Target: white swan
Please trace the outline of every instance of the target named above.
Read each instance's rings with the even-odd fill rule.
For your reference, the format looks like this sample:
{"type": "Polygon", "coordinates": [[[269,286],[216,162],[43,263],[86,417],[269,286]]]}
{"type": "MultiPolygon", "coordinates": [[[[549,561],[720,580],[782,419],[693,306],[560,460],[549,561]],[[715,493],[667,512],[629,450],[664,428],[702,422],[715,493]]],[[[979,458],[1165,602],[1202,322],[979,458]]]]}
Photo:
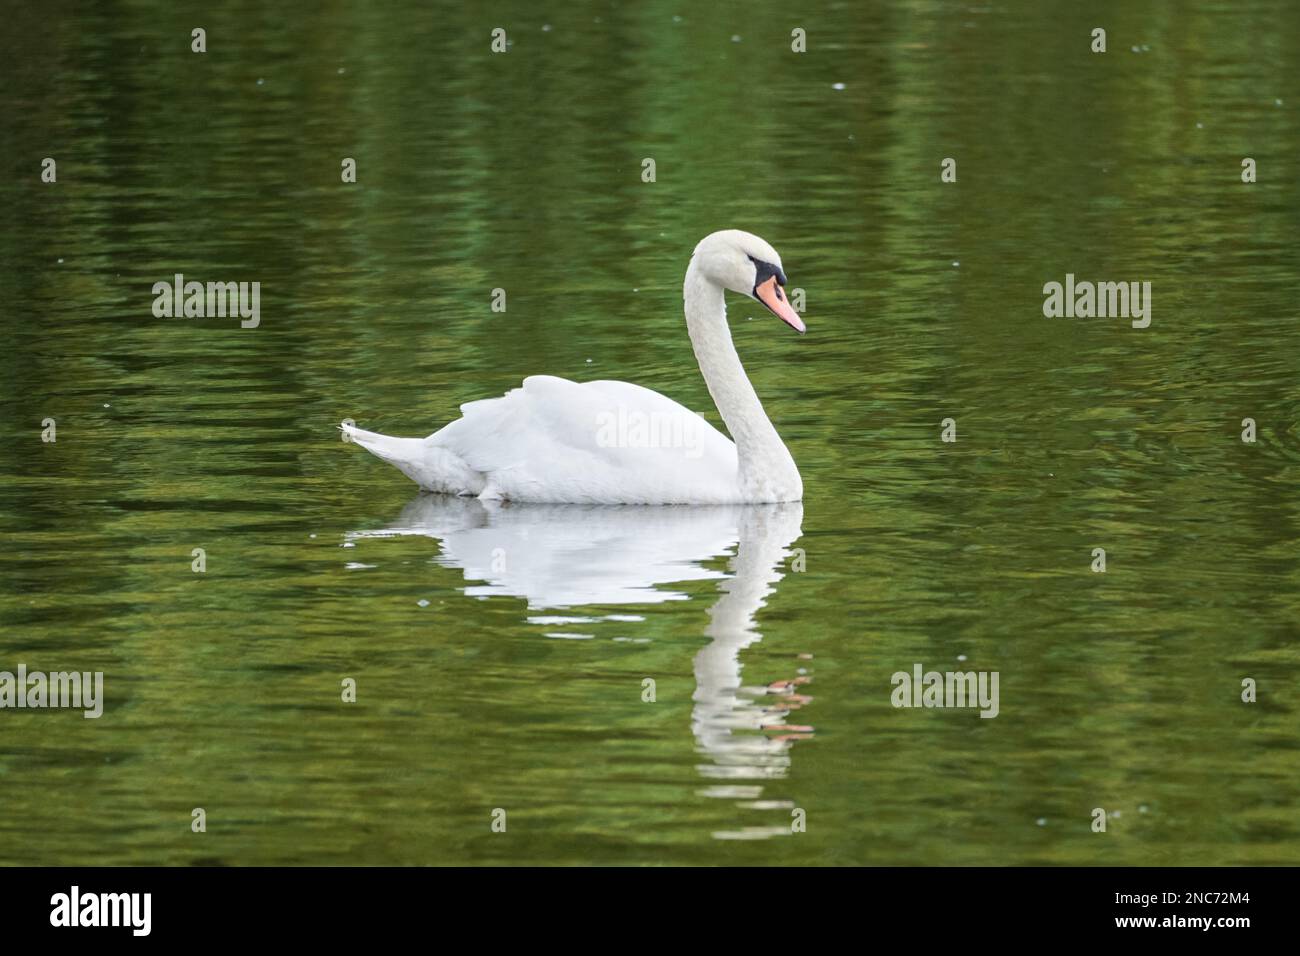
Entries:
{"type": "Polygon", "coordinates": [[[574,382],[550,376],[532,376],[503,397],[461,405],[462,417],[424,439],[394,438],[343,424],[344,436],[402,471],[427,491],[525,502],[611,504],[728,504],[796,501],[802,499],[802,481],[793,459],[768,418],[737,356],[726,320],[724,289],[751,296],[800,333],[806,328],[782,291],[786,281],[778,254],[762,238],[736,229],[711,233],[695,247],[684,281],[684,312],[694,352],[712,398],[736,444],[684,406],[650,389],[619,381],[574,382]]]}

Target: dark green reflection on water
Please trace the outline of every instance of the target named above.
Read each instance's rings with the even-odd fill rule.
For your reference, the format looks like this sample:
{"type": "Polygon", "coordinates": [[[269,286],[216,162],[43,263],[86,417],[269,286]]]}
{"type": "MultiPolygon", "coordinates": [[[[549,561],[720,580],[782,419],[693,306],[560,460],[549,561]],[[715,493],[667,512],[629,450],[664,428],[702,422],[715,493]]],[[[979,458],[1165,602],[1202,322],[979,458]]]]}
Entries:
{"type": "Polygon", "coordinates": [[[1296,314],[1300,9],[1265,3],[841,3],[803,14],[764,4],[536,6],[280,4],[5,5],[0,314],[4,380],[0,668],[104,670],[108,702],[99,722],[68,712],[0,712],[0,861],[7,863],[284,862],[1298,863],[1300,437],[1296,314]],[[690,248],[705,233],[731,225],[759,232],[782,252],[792,283],[807,290],[809,335],[801,339],[733,301],[737,347],[805,477],[802,514],[730,513],[697,517],[470,510],[456,518],[477,545],[530,533],[524,567],[497,572],[476,552],[457,558],[443,521],[400,475],[337,440],[339,418],[402,435],[430,432],[465,401],[499,394],[530,373],[628,379],[709,409],[681,323],[680,282],[690,248]],[[1001,672],[1001,715],[891,709],[889,677],[918,663],[1001,672]],[[262,325],[152,318],[149,288],[172,275],[262,282],[262,325]],[[1153,282],[1153,325],[1043,318],[1041,286],[1065,277],[1153,282]],[[807,811],[807,833],[775,838],[794,807],[807,811]],[[1087,828],[1095,806],[1119,812],[1104,837],[1087,828]],[[510,54],[487,54],[492,27],[510,31],[510,54]],[[1088,33],[1106,25],[1111,52],[1089,54],[1088,33]],[[58,158],[58,185],[38,182],[42,157],[58,158]],[[208,29],[209,53],[188,53],[193,26],[208,29]],[[942,157],[958,158],[958,183],[938,183],[942,157]],[[338,182],[342,157],[358,159],[357,185],[338,182]],[[344,676],[358,679],[358,704],[338,703],[344,676]],[[1260,703],[1239,702],[1241,678],[1258,680],[1260,703]],[[208,834],[189,833],[191,808],[208,810],[208,834]],[[1259,183],[1240,184],[1241,157],[1258,161],[1259,183]],[[789,53],[792,27],[808,30],[808,54],[789,53]],[[508,809],[508,834],[489,833],[492,808],[508,809]],[[1260,423],[1259,444],[1238,440],[1245,416],[1260,423]],[[955,446],[937,440],[945,416],[959,422],[955,446]],[[1093,547],[1107,548],[1107,574],[1088,571],[1093,547]],[[58,420],[58,444],[38,440],[44,417],[58,420]],[[488,309],[495,287],[509,290],[507,314],[488,309]],[[192,548],[207,550],[207,574],[190,572],[192,548]],[[656,158],[658,182],[640,182],[642,158],[656,158]]]}

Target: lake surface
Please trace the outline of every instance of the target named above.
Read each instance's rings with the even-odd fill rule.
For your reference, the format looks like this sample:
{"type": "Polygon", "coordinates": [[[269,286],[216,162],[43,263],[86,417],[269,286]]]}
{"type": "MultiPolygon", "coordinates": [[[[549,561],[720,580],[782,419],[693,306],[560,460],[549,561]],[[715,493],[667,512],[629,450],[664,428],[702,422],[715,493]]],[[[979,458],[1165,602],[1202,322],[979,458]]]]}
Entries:
{"type": "Polygon", "coordinates": [[[0,864],[1300,864],[1300,422],[1297,211],[1300,193],[1300,8],[1288,3],[831,3],[808,15],[758,3],[587,5],[539,15],[534,4],[355,7],[296,3],[63,8],[6,4],[0,305],[5,413],[0,421],[0,669],[103,671],[106,701],[98,721],[71,710],[0,710],[0,864]],[[732,509],[527,507],[421,497],[405,477],[339,438],[336,422],[419,436],[534,373],[638,381],[718,420],[695,366],[681,314],[681,278],[695,242],[731,226],[771,240],[806,299],[806,337],[733,296],[729,314],[740,355],[805,479],[803,504],[732,509]],[[1000,711],[893,708],[891,675],[915,666],[1000,674],[1000,711]],[[173,277],[261,283],[260,321],[154,317],[152,285],[173,277]],[[1078,280],[1152,282],[1151,323],[1043,316],[1044,283],[1078,280]],[[1089,52],[1092,27],[1108,28],[1108,53],[1089,52]],[[507,29],[509,53],[490,53],[492,28],[507,29]],[[189,52],[193,27],[206,28],[208,53],[189,52]],[[1257,161],[1258,183],[1241,183],[1242,158],[1257,161]],[[357,183],[339,181],[344,157],[357,160],[357,183]],[[39,180],[45,156],[57,159],[57,183],[39,180]],[[957,159],[957,182],[939,181],[944,157],[957,159]],[[790,51],[793,28],[807,30],[807,53],[790,51]]]}

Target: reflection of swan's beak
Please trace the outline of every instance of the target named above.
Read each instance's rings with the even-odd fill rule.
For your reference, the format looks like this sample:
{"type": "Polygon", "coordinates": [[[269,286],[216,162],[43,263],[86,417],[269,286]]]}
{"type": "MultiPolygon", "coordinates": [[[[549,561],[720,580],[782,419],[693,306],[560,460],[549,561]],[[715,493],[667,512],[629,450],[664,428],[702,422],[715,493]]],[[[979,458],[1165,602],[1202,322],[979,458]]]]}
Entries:
{"type": "Polygon", "coordinates": [[[774,314],[800,333],[806,332],[805,323],[793,309],[785,295],[775,276],[771,276],[764,282],[756,286],[754,291],[759,300],[774,314]]]}

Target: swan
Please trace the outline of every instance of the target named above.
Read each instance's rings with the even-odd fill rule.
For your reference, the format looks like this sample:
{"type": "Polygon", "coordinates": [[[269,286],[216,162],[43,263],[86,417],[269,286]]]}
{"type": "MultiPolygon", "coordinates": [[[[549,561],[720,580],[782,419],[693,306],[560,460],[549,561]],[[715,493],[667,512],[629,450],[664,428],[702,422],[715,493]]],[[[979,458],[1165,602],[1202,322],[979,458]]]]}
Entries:
{"type": "Polygon", "coordinates": [[[344,437],[399,469],[426,491],[493,500],[561,504],[743,504],[800,501],[803,482],[793,459],[762,407],[734,348],[726,319],[724,291],[750,296],[802,335],[807,328],[784,294],[786,279],[778,253],[762,238],[738,229],[711,233],[696,245],[684,277],[683,296],[687,330],[707,388],[735,444],[696,413],[667,397],[642,386],[618,381],[575,382],[547,375],[530,376],[502,397],[461,404],[462,416],[424,439],[391,437],[342,423],[344,437]]]}

